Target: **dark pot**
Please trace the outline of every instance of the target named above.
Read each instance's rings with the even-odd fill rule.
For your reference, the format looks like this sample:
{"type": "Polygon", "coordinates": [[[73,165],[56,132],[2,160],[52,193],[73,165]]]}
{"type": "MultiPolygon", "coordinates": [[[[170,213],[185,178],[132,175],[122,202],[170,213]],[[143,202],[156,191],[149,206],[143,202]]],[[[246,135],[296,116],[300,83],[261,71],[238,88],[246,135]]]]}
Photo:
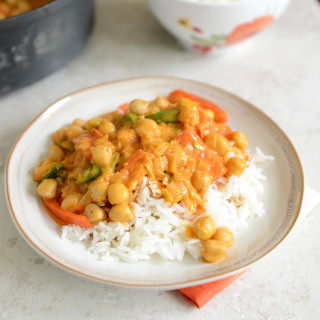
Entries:
{"type": "Polygon", "coordinates": [[[81,49],[84,45],[92,29],[93,23],[93,0],[56,0],[46,5],[23,14],[9,18],[0,21],[0,94],[6,93],[20,87],[27,85],[48,75],[61,67],[73,58],[81,49]]]}

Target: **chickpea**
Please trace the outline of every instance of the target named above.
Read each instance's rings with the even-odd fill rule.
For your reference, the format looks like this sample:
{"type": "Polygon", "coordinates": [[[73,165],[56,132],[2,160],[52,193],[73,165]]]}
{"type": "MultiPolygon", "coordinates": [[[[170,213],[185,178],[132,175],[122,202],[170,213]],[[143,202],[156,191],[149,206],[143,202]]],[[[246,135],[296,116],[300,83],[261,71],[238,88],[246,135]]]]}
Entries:
{"type": "Polygon", "coordinates": [[[238,147],[240,149],[244,149],[248,147],[248,139],[246,135],[241,131],[236,131],[231,134],[231,140],[235,142],[236,147],[238,147]]]}
{"type": "Polygon", "coordinates": [[[213,235],[212,239],[214,240],[221,241],[225,243],[226,243],[228,249],[231,248],[234,242],[234,238],[233,234],[229,229],[228,227],[221,227],[216,229],[216,233],[213,235]]]}
{"type": "Polygon", "coordinates": [[[134,216],[129,206],[125,203],[121,203],[121,204],[114,205],[111,209],[109,213],[109,218],[112,220],[119,222],[126,222],[131,220],[134,216]]]}
{"type": "Polygon", "coordinates": [[[220,156],[224,156],[230,152],[231,150],[231,146],[229,140],[224,137],[221,135],[214,133],[206,137],[205,141],[209,147],[217,151],[217,152],[220,156]]]}
{"type": "Polygon", "coordinates": [[[46,159],[46,160],[41,162],[39,165],[39,166],[34,167],[33,178],[36,181],[41,181],[45,176],[55,165],[50,159],[46,159]]]}
{"type": "Polygon", "coordinates": [[[159,96],[159,98],[158,96],[154,102],[154,105],[160,108],[161,109],[168,107],[170,103],[169,104],[169,100],[165,97],[163,97],[159,96]]]}
{"type": "Polygon", "coordinates": [[[87,122],[85,120],[77,118],[78,119],[75,119],[72,123],[73,125],[77,125],[83,128],[85,128],[87,126],[87,122]]]}
{"type": "Polygon", "coordinates": [[[89,204],[85,207],[84,214],[91,222],[96,223],[103,221],[107,219],[107,216],[104,210],[97,205],[92,203],[90,204],[89,204]]]}
{"type": "Polygon", "coordinates": [[[54,179],[45,179],[38,185],[37,190],[38,194],[43,198],[49,199],[53,199],[56,197],[58,184],[56,180],[54,179]]]}
{"type": "Polygon", "coordinates": [[[117,134],[117,137],[120,143],[124,146],[125,146],[132,143],[138,142],[139,137],[136,132],[132,129],[122,129],[124,130],[120,130],[117,134]]]}
{"type": "Polygon", "coordinates": [[[196,170],[192,176],[191,181],[196,190],[202,192],[206,191],[209,186],[211,185],[212,181],[212,177],[210,173],[208,172],[197,170],[196,170]]]}
{"type": "Polygon", "coordinates": [[[82,198],[82,194],[78,193],[71,193],[62,201],[61,206],[62,208],[73,212],[78,211],[78,212],[83,211],[83,204],[79,203],[82,198]]]}
{"type": "Polygon", "coordinates": [[[91,198],[94,202],[101,203],[105,203],[107,198],[107,194],[108,186],[104,181],[98,180],[99,181],[95,181],[90,185],[89,189],[91,198]]]}
{"type": "Polygon", "coordinates": [[[130,102],[129,107],[130,112],[140,115],[147,113],[149,105],[149,103],[150,102],[139,99],[135,99],[130,102]]]}
{"type": "Polygon", "coordinates": [[[246,161],[243,159],[239,157],[236,156],[231,158],[227,161],[226,165],[230,174],[237,176],[239,176],[243,173],[247,166],[246,161]]]}
{"type": "Polygon", "coordinates": [[[72,124],[68,129],[67,132],[67,136],[69,140],[73,140],[72,139],[77,137],[85,133],[85,130],[80,126],[76,124],[72,124]]]}
{"type": "Polygon", "coordinates": [[[229,140],[224,137],[220,135],[217,135],[217,139],[216,148],[217,153],[221,156],[224,156],[230,152],[231,148],[231,146],[229,140]]]}
{"type": "Polygon", "coordinates": [[[39,166],[34,167],[33,174],[33,179],[36,181],[41,181],[46,174],[47,172],[46,168],[43,167],[39,165],[39,166]]]}
{"type": "Polygon", "coordinates": [[[214,114],[212,110],[208,109],[204,109],[203,112],[204,114],[212,120],[214,120],[215,115],[214,114]]]}
{"type": "Polygon", "coordinates": [[[188,128],[196,126],[199,122],[199,113],[197,108],[196,105],[192,107],[180,107],[179,120],[179,121],[183,123],[186,128],[188,128]]]}
{"type": "Polygon", "coordinates": [[[158,126],[156,122],[150,119],[140,119],[135,125],[135,130],[139,136],[146,135],[158,135],[159,133],[159,131],[158,126]]]}
{"type": "Polygon", "coordinates": [[[129,198],[129,192],[127,188],[124,184],[120,183],[113,183],[115,184],[111,184],[108,189],[108,199],[110,203],[114,205],[119,204],[123,202],[126,202],[129,198]]]}
{"type": "Polygon", "coordinates": [[[107,121],[103,121],[98,128],[98,129],[101,133],[105,135],[108,134],[114,134],[116,130],[116,129],[115,125],[111,122],[106,120],[107,121]]]}
{"type": "Polygon", "coordinates": [[[111,148],[102,145],[98,145],[92,149],[92,158],[95,164],[100,167],[106,166],[111,160],[112,156],[112,152],[111,148]]]}
{"type": "Polygon", "coordinates": [[[50,149],[49,154],[49,158],[53,161],[57,162],[61,162],[64,158],[65,155],[63,149],[56,145],[53,145],[50,149]]]}
{"type": "Polygon", "coordinates": [[[202,254],[204,259],[208,262],[214,263],[223,260],[226,256],[227,246],[225,242],[216,240],[209,239],[204,242],[201,249],[202,254]]]}
{"type": "Polygon", "coordinates": [[[61,141],[63,141],[67,140],[68,136],[67,135],[68,128],[64,127],[60,129],[55,132],[52,137],[53,138],[53,142],[58,145],[61,141]]]}
{"type": "Polygon", "coordinates": [[[207,216],[201,217],[196,220],[193,225],[193,229],[194,233],[198,239],[202,240],[206,240],[211,238],[214,234],[216,230],[216,226],[214,220],[211,216],[207,216]]]}
{"type": "Polygon", "coordinates": [[[181,98],[180,103],[179,102],[180,106],[180,107],[185,108],[193,108],[198,106],[198,103],[194,101],[187,98],[181,98]]]}

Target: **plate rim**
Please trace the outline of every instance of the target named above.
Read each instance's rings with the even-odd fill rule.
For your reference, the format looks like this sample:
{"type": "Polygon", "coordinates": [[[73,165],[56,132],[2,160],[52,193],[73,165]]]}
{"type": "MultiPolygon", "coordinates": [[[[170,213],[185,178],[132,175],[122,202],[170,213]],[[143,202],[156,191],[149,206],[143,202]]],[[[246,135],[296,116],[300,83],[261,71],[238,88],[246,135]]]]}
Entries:
{"type": "Polygon", "coordinates": [[[262,110],[243,98],[229,91],[208,83],[186,78],[167,76],[143,76],[139,77],[133,77],[101,83],[74,91],[62,97],[51,103],[32,120],[17,138],[12,147],[7,158],[5,169],[5,195],[7,206],[9,209],[10,216],[16,228],[30,247],[47,260],[65,271],[83,278],[93,280],[102,283],[115,286],[145,289],[174,289],[197,285],[219,280],[235,274],[242,272],[252,265],[260,261],[271,252],[278,248],[281,243],[286,239],[295,226],[300,215],[305,186],[304,174],[302,164],[299,156],[292,142],[283,130],[266,114],[262,110]],[[286,141],[294,156],[301,181],[301,192],[294,218],[291,226],[277,244],[268,250],[262,255],[242,267],[236,268],[228,272],[223,272],[214,276],[204,276],[195,280],[180,281],[164,284],[141,284],[127,283],[100,278],[77,270],[53,258],[32,241],[19,223],[12,205],[10,197],[9,184],[8,182],[10,162],[13,155],[20,141],[34,123],[40,119],[42,115],[48,111],[54,106],[66,99],[88,91],[106,86],[120,83],[140,81],[146,80],[166,80],[187,82],[193,84],[215,90],[241,101],[262,116],[274,126],[276,127],[286,141]]]}

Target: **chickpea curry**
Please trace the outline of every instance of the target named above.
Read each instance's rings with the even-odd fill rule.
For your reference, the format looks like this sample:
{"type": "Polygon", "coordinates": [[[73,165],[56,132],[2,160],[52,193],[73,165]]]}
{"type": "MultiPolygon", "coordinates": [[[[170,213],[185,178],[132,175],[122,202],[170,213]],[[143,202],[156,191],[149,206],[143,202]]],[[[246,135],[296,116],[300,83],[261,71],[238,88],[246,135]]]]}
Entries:
{"type": "Polygon", "coordinates": [[[39,7],[53,1],[54,0],[0,0],[0,20],[14,16],[21,14],[39,7]]]}
{"type": "Polygon", "coordinates": [[[53,134],[53,145],[50,149],[48,158],[34,168],[34,180],[38,182],[37,190],[47,208],[61,223],[78,225],[82,227],[91,227],[102,221],[106,222],[113,221],[124,223],[134,219],[134,202],[143,179],[147,177],[160,192],[165,201],[174,204],[179,203],[184,205],[187,214],[194,218],[193,226],[187,234],[202,241],[202,255],[207,262],[215,262],[225,259],[227,250],[233,245],[233,233],[226,227],[216,228],[214,219],[209,215],[205,215],[204,205],[206,201],[206,192],[212,184],[221,178],[233,175],[240,176],[247,167],[249,157],[247,153],[248,139],[242,131],[233,131],[226,123],[227,113],[212,102],[182,90],[175,90],[166,97],[157,97],[153,102],[137,99],[119,106],[117,110],[86,121],[77,118],[69,127],[63,127],[53,134]]]}

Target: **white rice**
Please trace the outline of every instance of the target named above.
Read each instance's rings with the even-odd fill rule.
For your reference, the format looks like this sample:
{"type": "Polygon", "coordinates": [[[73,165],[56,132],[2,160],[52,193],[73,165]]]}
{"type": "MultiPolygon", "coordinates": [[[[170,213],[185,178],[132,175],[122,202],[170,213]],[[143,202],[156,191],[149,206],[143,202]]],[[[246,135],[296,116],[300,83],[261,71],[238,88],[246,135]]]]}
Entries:
{"type": "MultiPolygon", "coordinates": [[[[198,260],[201,256],[201,242],[196,239],[191,239],[187,237],[185,229],[193,217],[186,215],[184,206],[177,204],[172,206],[162,198],[159,190],[145,178],[134,204],[135,210],[135,218],[128,223],[111,222],[107,223],[101,222],[92,228],[83,228],[73,225],[62,225],[62,240],[69,241],[82,242],[85,246],[97,259],[110,261],[121,260],[129,262],[135,262],[141,260],[147,260],[157,254],[166,260],[177,260],[181,261],[186,253],[198,260]]],[[[266,178],[262,175],[261,169],[256,167],[256,163],[273,158],[265,155],[258,149],[252,159],[250,165],[240,177],[232,176],[228,182],[226,178],[220,179],[208,189],[206,207],[207,212],[203,215],[211,214],[216,223],[217,227],[226,226],[234,233],[246,227],[251,219],[261,216],[264,212],[263,204],[259,200],[259,195],[263,193],[262,180],[266,178]]]]}

